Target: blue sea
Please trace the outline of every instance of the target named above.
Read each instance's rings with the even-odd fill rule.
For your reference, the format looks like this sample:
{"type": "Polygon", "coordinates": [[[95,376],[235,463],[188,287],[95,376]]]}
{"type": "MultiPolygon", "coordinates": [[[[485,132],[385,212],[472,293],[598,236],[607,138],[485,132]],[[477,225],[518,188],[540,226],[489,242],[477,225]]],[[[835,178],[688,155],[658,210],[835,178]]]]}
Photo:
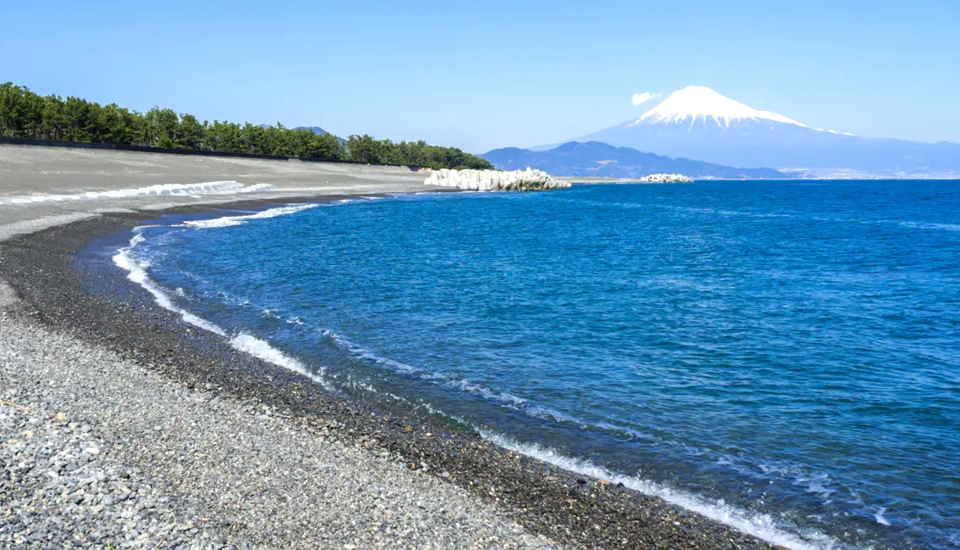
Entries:
{"type": "Polygon", "coordinates": [[[198,216],[169,216],[159,224],[140,228],[114,259],[165,306],[251,353],[311,376],[334,391],[469,427],[493,441],[577,471],[619,481],[791,548],[960,548],[960,181],[793,182],[708,182],[689,185],[585,185],[549,193],[431,194],[369,198],[198,216]]]}

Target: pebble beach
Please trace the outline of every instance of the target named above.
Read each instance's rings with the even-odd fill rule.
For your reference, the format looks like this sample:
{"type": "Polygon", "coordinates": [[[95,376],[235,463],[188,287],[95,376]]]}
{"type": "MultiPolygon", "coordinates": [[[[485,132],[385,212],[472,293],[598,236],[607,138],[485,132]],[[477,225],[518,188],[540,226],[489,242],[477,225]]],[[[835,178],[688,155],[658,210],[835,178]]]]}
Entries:
{"type": "Polygon", "coordinates": [[[115,270],[78,266],[75,254],[94,240],[122,233],[164,212],[203,212],[218,208],[329,200],[346,196],[423,192],[423,174],[395,168],[12,146],[0,146],[0,465],[0,547],[29,548],[772,548],[767,543],[657,499],[596,479],[588,479],[498,447],[470,433],[334,395],[304,377],[231,348],[221,338],[187,325],[115,270]],[[9,202],[11,197],[99,192],[174,183],[189,184],[229,180],[272,189],[244,194],[126,196],[106,199],[9,202]]]}

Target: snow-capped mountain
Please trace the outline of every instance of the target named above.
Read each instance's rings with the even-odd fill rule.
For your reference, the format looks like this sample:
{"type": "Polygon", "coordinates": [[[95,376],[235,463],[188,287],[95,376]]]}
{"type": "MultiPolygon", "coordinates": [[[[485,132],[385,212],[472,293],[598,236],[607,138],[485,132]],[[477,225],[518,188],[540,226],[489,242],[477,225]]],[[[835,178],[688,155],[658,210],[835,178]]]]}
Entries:
{"type": "Polygon", "coordinates": [[[709,121],[725,128],[730,128],[731,124],[746,120],[757,121],[761,120],[803,126],[802,124],[786,117],[769,111],[759,111],[722,95],[707,87],[699,86],[690,86],[675,92],[658,105],[642,114],[639,119],[630,124],[632,126],[640,124],[682,124],[688,121],[692,126],[698,122],[705,124],[709,121]]]}
{"type": "Polygon", "coordinates": [[[740,167],[770,167],[817,176],[882,177],[960,177],[960,144],[942,142],[933,144],[890,139],[865,138],[829,130],[814,128],[780,114],[753,108],[702,86],[690,86],[673,93],[660,103],[634,119],[619,125],[578,139],[578,141],[595,141],[673,157],[687,158],[740,167]]]}

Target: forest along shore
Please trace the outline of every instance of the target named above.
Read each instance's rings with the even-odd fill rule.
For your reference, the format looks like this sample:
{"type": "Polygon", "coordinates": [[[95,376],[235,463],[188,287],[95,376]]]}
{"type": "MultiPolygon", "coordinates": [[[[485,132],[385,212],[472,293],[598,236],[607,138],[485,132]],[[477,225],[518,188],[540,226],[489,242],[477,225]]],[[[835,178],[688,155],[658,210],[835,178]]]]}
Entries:
{"type": "Polygon", "coordinates": [[[439,168],[492,169],[492,165],[484,159],[456,148],[431,145],[421,141],[395,143],[388,139],[375,139],[368,135],[352,135],[345,139],[339,138],[319,128],[287,128],[279,123],[273,126],[223,121],[201,121],[193,115],[156,107],[143,114],[114,104],[103,105],[76,97],[40,96],[26,87],[0,82],[0,138],[12,138],[174,149],[186,151],[295,157],[370,164],[387,164],[439,168]]]}
{"type": "Polygon", "coordinates": [[[0,150],[0,198],[41,193],[60,195],[229,179],[248,185],[269,182],[277,190],[239,195],[149,196],[0,204],[0,446],[6,509],[0,511],[0,542],[31,547],[108,545],[150,548],[183,542],[192,547],[322,547],[549,548],[558,546],[628,548],[769,548],[768,544],[653,498],[577,476],[498,448],[474,436],[397,414],[388,415],[351,400],[329,394],[302,377],[234,350],[215,336],[185,325],[115,271],[81,272],[72,256],[94,239],[130,229],[168,208],[190,211],[245,201],[244,207],[293,200],[321,200],[326,196],[422,191],[423,175],[394,169],[336,165],[303,167],[281,161],[192,158],[147,154],[2,146],[0,150]]]}

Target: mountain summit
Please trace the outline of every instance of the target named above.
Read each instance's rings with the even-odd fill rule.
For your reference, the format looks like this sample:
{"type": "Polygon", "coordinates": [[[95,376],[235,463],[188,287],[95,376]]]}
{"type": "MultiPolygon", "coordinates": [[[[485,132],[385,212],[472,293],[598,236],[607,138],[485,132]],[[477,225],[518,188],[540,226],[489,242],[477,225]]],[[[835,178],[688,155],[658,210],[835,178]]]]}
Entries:
{"type": "Polygon", "coordinates": [[[786,117],[769,111],[760,111],[722,95],[707,87],[701,86],[689,86],[673,93],[657,106],[642,114],[631,126],[642,124],[677,124],[689,122],[691,126],[699,121],[705,124],[711,120],[721,127],[729,128],[732,122],[747,120],[757,121],[766,120],[805,127],[804,125],[786,117]]]}
{"type": "Polygon", "coordinates": [[[933,144],[892,139],[867,138],[812,127],[772,111],[756,109],[703,86],[690,86],[672,93],[664,100],[635,119],[576,139],[581,142],[595,141],[670,157],[693,159],[723,165],[751,168],[770,167],[812,177],[960,177],[960,144],[942,142],[933,144]]]}

